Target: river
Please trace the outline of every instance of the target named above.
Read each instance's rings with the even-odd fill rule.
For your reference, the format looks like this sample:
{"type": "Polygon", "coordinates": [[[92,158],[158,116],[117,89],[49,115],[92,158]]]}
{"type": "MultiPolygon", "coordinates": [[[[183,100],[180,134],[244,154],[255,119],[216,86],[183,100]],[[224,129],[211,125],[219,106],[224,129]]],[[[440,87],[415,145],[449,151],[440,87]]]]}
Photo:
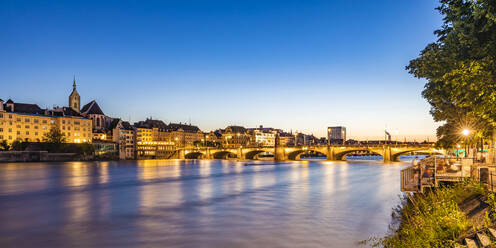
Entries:
{"type": "Polygon", "coordinates": [[[391,210],[398,202],[400,169],[407,164],[399,162],[386,164],[376,161],[333,162],[320,160],[275,163],[270,161],[174,160],[147,160],[143,161],[43,163],[12,163],[0,164],[0,247],[358,247],[357,242],[373,236],[384,235],[391,220],[391,210]]]}

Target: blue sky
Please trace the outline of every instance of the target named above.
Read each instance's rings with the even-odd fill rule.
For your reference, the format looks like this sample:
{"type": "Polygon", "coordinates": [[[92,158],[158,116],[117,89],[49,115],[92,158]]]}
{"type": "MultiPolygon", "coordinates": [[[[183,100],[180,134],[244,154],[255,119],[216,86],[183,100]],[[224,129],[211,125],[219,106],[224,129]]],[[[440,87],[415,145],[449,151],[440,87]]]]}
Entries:
{"type": "Polygon", "coordinates": [[[429,107],[420,94],[424,84],[422,80],[415,79],[404,70],[409,60],[415,58],[426,44],[435,40],[433,31],[441,25],[441,17],[434,8],[439,4],[435,1],[360,1],[356,0],[326,1],[61,1],[4,1],[0,2],[0,57],[0,98],[23,102],[32,102],[44,107],[67,105],[74,73],[78,84],[78,89],[83,104],[96,99],[106,114],[127,120],[138,121],[150,116],[170,122],[191,122],[206,131],[230,125],[258,126],[263,125],[324,136],[328,125],[346,125],[350,137],[369,139],[382,137],[385,126],[398,138],[434,139],[436,125],[428,113],[429,107]]]}

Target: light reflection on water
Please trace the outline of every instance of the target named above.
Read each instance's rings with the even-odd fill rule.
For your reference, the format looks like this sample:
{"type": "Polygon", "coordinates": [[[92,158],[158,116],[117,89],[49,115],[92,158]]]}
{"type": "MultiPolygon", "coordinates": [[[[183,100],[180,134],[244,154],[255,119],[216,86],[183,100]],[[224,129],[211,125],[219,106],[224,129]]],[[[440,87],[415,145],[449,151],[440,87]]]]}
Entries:
{"type": "Polygon", "coordinates": [[[385,232],[391,219],[391,208],[398,204],[399,184],[399,171],[407,163],[391,163],[386,165],[376,161],[335,162],[319,160],[277,163],[266,161],[212,161],[150,160],[144,161],[46,163],[0,164],[0,247],[84,247],[107,246],[130,247],[305,247],[357,247],[356,242],[385,232]]]}

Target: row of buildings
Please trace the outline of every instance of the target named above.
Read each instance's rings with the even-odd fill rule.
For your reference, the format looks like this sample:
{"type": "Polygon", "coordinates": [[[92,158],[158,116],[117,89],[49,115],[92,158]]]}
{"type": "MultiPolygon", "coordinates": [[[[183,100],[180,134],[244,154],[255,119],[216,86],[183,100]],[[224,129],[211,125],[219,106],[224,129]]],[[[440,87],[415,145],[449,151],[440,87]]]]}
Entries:
{"type": "Polygon", "coordinates": [[[341,127],[328,128],[328,138],[318,138],[314,136],[300,133],[285,132],[279,129],[269,128],[261,126],[254,128],[247,128],[240,126],[230,126],[210,132],[203,132],[196,126],[190,124],[176,123],[168,123],[150,118],[132,124],[119,118],[107,116],[102,110],[96,101],[92,101],[81,107],[80,96],[76,88],[76,82],[74,78],[73,89],[69,97],[69,107],[55,107],[51,109],[43,109],[35,104],[17,103],[10,99],[5,102],[0,98],[0,141],[5,140],[9,145],[16,141],[43,142],[46,135],[53,128],[57,128],[64,136],[67,143],[93,143],[97,155],[113,154],[121,159],[162,158],[168,158],[173,156],[177,148],[206,146],[223,147],[258,146],[273,146],[277,143],[284,146],[328,144],[331,140],[345,140],[346,130],[341,127]]]}

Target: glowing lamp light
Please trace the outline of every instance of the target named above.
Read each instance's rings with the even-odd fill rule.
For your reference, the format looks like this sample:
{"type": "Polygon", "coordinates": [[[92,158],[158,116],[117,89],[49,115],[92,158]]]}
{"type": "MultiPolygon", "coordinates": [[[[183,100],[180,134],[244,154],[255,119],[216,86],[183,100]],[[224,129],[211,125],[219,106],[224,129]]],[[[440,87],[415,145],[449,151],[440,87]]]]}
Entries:
{"type": "Polygon", "coordinates": [[[471,133],[470,132],[468,129],[464,129],[462,132],[462,135],[467,136],[471,133]]]}

